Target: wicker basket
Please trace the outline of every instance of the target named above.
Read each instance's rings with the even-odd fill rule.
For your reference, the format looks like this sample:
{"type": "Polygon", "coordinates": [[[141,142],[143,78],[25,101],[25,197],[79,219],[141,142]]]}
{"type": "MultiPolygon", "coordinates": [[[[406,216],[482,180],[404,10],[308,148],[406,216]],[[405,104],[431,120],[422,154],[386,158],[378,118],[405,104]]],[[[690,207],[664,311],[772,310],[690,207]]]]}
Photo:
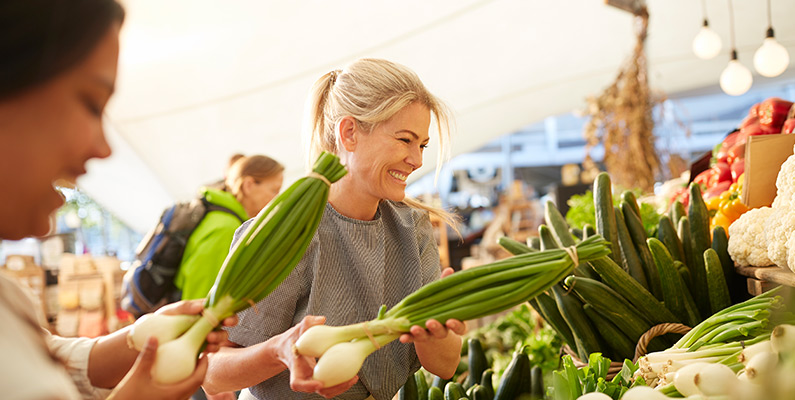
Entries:
{"type": "MultiPolygon", "coordinates": [[[[677,323],[662,323],[652,327],[640,337],[636,346],[633,362],[637,362],[638,359],[647,353],[647,347],[649,343],[653,338],[669,333],[685,334],[692,329],[685,325],[677,323]]],[[[568,345],[564,345],[561,350],[570,356],[574,364],[578,369],[588,365],[587,361],[583,363],[568,345]]],[[[620,372],[623,366],[623,362],[612,361],[608,370],[607,379],[611,379],[620,372]]]]}

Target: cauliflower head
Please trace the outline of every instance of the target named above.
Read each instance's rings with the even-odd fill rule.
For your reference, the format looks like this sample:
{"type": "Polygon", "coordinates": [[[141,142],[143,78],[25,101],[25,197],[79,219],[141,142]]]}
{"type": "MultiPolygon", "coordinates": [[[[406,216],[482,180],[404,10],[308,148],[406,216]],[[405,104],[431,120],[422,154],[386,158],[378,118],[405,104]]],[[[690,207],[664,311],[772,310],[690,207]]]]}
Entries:
{"type": "Polygon", "coordinates": [[[791,248],[788,245],[790,237],[795,233],[795,215],[791,206],[785,206],[781,205],[778,207],[773,207],[772,211],[768,217],[765,226],[765,231],[767,246],[767,256],[772,263],[783,268],[789,268],[788,257],[788,253],[791,248]]]}
{"type": "Polygon", "coordinates": [[[766,235],[765,231],[768,227],[768,217],[773,214],[773,209],[769,207],[760,207],[762,208],[752,209],[745,213],[737,220],[729,226],[729,236],[728,251],[732,259],[736,264],[744,266],[768,266],[773,264],[768,256],[768,249],[766,235]]]}
{"type": "Polygon", "coordinates": [[[774,207],[778,207],[795,203],[795,154],[793,154],[782,164],[776,180],[777,195],[774,201],[774,207]]]}

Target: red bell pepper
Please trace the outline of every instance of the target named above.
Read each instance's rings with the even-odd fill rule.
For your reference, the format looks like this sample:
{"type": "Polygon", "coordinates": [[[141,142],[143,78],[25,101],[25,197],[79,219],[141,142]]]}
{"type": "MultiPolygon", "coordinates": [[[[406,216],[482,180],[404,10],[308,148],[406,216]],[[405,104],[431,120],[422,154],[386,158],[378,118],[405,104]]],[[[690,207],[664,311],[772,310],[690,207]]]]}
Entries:
{"type": "Polygon", "coordinates": [[[780,133],[783,124],[791,107],[793,106],[793,102],[774,97],[765,100],[761,103],[757,113],[762,131],[766,133],[780,133]]]}
{"type": "Polygon", "coordinates": [[[745,144],[744,140],[742,143],[738,143],[733,146],[728,150],[727,155],[727,164],[732,165],[739,159],[743,159],[745,152],[745,144]]]}
{"type": "Polygon", "coordinates": [[[709,185],[710,181],[714,179],[713,176],[715,172],[712,168],[705,170],[698,174],[692,181],[696,183],[704,186],[709,187],[709,185]]]}
{"type": "MultiPolygon", "coordinates": [[[[731,169],[729,164],[725,162],[718,162],[711,168],[715,171],[714,174],[714,184],[721,182],[727,181],[731,181],[732,178],[731,173],[731,169]]],[[[709,187],[714,186],[713,184],[709,187]]]]}
{"type": "Polygon", "coordinates": [[[795,103],[790,109],[788,113],[787,118],[784,122],[782,129],[782,133],[789,134],[795,132],[795,103]]]}
{"type": "Polygon", "coordinates": [[[747,138],[748,136],[761,135],[767,133],[762,130],[762,126],[758,118],[753,118],[747,123],[744,121],[740,128],[741,136],[747,138]]]}
{"type": "Polygon", "coordinates": [[[715,186],[711,187],[703,193],[702,197],[706,200],[720,195],[727,190],[728,190],[732,183],[729,179],[728,181],[723,181],[716,184],[715,186]]]}
{"type": "Polygon", "coordinates": [[[745,163],[743,158],[742,157],[735,160],[734,161],[730,168],[731,170],[731,177],[733,182],[736,182],[740,175],[743,175],[745,163]]]}
{"type": "Polygon", "coordinates": [[[750,109],[749,110],[748,117],[758,117],[758,110],[761,104],[762,103],[757,103],[753,105],[752,105],[750,109]]]}

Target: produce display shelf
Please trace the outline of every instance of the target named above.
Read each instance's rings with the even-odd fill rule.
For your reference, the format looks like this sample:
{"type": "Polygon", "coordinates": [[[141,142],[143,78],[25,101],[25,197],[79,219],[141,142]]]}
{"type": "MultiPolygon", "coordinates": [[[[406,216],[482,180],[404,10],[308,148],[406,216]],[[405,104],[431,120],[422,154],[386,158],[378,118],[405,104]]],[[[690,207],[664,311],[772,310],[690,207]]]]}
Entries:
{"type": "Polygon", "coordinates": [[[749,278],[748,286],[749,292],[753,295],[757,295],[771,288],[772,286],[783,285],[791,287],[795,287],[795,273],[777,266],[760,267],[742,266],[737,266],[736,270],[738,274],[749,278]]]}

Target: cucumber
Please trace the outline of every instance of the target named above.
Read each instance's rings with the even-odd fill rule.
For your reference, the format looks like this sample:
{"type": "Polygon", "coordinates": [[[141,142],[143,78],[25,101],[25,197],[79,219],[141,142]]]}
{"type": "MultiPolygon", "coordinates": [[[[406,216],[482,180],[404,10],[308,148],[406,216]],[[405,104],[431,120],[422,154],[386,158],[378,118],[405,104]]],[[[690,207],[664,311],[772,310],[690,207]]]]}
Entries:
{"type": "Polygon", "coordinates": [[[443,390],[435,386],[431,386],[428,391],[428,400],[445,400],[443,390]]]}
{"type": "Polygon", "coordinates": [[[429,387],[425,375],[422,370],[418,370],[414,375],[414,377],[416,384],[418,396],[418,400],[428,400],[428,391],[429,387]]]}
{"type": "Polygon", "coordinates": [[[712,242],[711,246],[715,251],[720,259],[732,303],[735,304],[745,301],[750,297],[746,287],[746,280],[741,278],[735,271],[734,263],[728,252],[728,238],[724,228],[720,226],[716,226],[712,232],[712,242]]]}
{"type": "Polygon", "coordinates": [[[539,225],[538,230],[540,241],[540,247],[541,251],[550,249],[559,248],[558,244],[554,238],[550,229],[548,226],[541,224],[543,225],[539,225]]]}
{"type": "Polygon", "coordinates": [[[552,201],[548,200],[545,203],[544,217],[546,225],[550,228],[552,235],[558,244],[558,247],[567,247],[574,246],[576,243],[572,235],[569,231],[569,227],[565,219],[561,214],[552,201]]]}
{"type": "Polygon", "coordinates": [[[543,373],[542,369],[538,365],[534,365],[531,369],[531,380],[530,400],[543,400],[544,398],[545,389],[543,381],[543,373]]]}
{"type": "Polygon", "coordinates": [[[450,380],[441,378],[438,376],[434,375],[431,386],[436,387],[443,391],[446,385],[450,380]]]}
{"type": "Polygon", "coordinates": [[[714,249],[710,248],[704,252],[703,256],[706,269],[709,297],[710,301],[711,313],[714,314],[732,305],[722,266],[720,259],[714,249]]]}
{"type": "MultiPolygon", "coordinates": [[[[684,304],[687,308],[687,312],[696,316],[696,320],[699,324],[704,318],[700,314],[692,295],[692,288],[683,292],[683,298],[684,304]]],[[[678,271],[681,281],[682,286],[687,288],[690,279],[689,270],[686,265],[678,261],[674,261],[674,266],[678,271]]],[[[691,328],[696,326],[685,321],[691,328]]]]}
{"type": "Polygon", "coordinates": [[[552,288],[559,312],[571,330],[578,352],[578,357],[582,360],[587,360],[590,353],[599,352],[601,347],[597,333],[593,326],[587,318],[582,310],[583,303],[573,295],[571,293],[567,294],[559,285],[552,286],[552,288]]]}
{"type": "Polygon", "coordinates": [[[600,282],[581,277],[569,276],[565,281],[567,286],[572,287],[572,290],[588,304],[594,307],[594,309],[618,326],[631,340],[637,342],[641,335],[647,331],[652,325],[645,314],[643,314],[636,309],[612,289],[600,282]]]}
{"type": "Polygon", "coordinates": [[[624,219],[623,214],[619,207],[614,207],[614,212],[616,220],[616,225],[618,233],[618,239],[622,256],[624,263],[623,267],[633,278],[645,288],[649,290],[649,285],[647,280],[639,257],[636,251],[624,219]]]}
{"type": "Polygon", "coordinates": [[[589,224],[585,224],[583,227],[583,240],[584,240],[592,236],[596,235],[596,231],[594,227],[593,226],[589,224]]]}
{"type": "Polygon", "coordinates": [[[478,384],[473,386],[469,395],[470,400],[492,400],[492,396],[489,393],[485,388],[478,384]]]}
{"type": "Polygon", "coordinates": [[[677,227],[681,218],[687,216],[685,208],[683,204],[678,200],[671,205],[670,212],[670,217],[674,225],[677,227]]]}
{"type": "Polygon", "coordinates": [[[706,267],[704,263],[703,253],[711,246],[711,241],[709,227],[709,215],[698,184],[691,183],[690,188],[690,202],[688,212],[688,218],[690,226],[690,232],[693,254],[693,263],[688,263],[693,282],[694,294],[694,299],[701,315],[710,315],[710,308],[709,295],[707,289],[708,285],[706,267]]]}
{"type": "Polygon", "coordinates": [[[677,231],[681,241],[683,248],[685,259],[683,262],[687,267],[688,273],[690,277],[689,281],[689,286],[693,295],[696,289],[693,278],[691,269],[694,264],[695,254],[693,249],[693,245],[691,240],[689,219],[686,217],[682,217],[679,221],[677,231]]]}
{"type": "Polygon", "coordinates": [[[607,343],[607,345],[612,352],[609,357],[613,360],[634,359],[635,343],[626,336],[617,326],[601,315],[589,304],[586,304],[582,307],[585,314],[598,330],[607,343]]]}
{"type": "Polygon", "coordinates": [[[679,320],[692,327],[698,323],[698,315],[694,314],[685,304],[685,300],[683,294],[687,291],[672,258],[664,244],[656,238],[649,238],[648,243],[661,278],[665,306],[675,314],[679,320]]]}
{"type": "Polygon", "coordinates": [[[516,240],[506,236],[498,238],[498,244],[504,249],[513,255],[523,254],[537,251],[529,246],[516,240]]]}
{"type": "Polygon", "coordinates": [[[468,344],[468,362],[469,366],[468,368],[469,374],[463,386],[466,389],[480,382],[483,371],[489,367],[481,342],[476,338],[470,338],[467,340],[468,344]]]}
{"type": "Polygon", "coordinates": [[[481,379],[480,386],[483,388],[484,392],[487,396],[487,400],[492,400],[495,396],[493,385],[493,369],[488,369],[483,372],[481,379]]]}
{"type": "Polygon", "coordinates": [[[658,299],[662,299],[662,289],[659,275],[650,251],[647,245],[647,237],[645,229],[639,216],[635,214],[630,204],[622,200],[621,205],[622,212],[631,238],[641,262],[651,293],[658,299]]]}
{"type": "Polygon", "coordinates": [[[531,305],[558,334],[562,338],[565,343],[569,344],[569,345],[576,354],[578,350],[571,330],[566,322],[561,315],[555,300],[546,293],[542,293],[530,301],[531,305]]]}
{"type": "Polygon", "coordinates": [[[675,227],[670,217],[663,215],[660,219],[658,226],[657,238],[667,247],[669,252],[674,260],[682,262],[685,262],[684,255],[684,250],[683,248],[675,227]]]}
{"type": "Polygon", "coordinates": [[[399,390],[398,395],[398,400],[419,400],[418,393],[418,389],[414,375],[412,373],[409,377],[404,384],[399,390]]]}
{"type": "Polygon", "coordinates": [[[515,351],[511,361],[504,371],[502,379],[494,396],[494,400],[514,400],[520,393],[520,387],[522,376],[522,370],[529,367],[529,359],[522,349],[515,351]]]}
{"type": "Polygon", "coordinates": [[[593,193],[594,197],[596,232],[611,243],[611,252],[610,257],[619,265],[623,265],[623,261],[619,246],[615,212],[613,207],[612,191],[612,187],[609,175],[603,171],[595,178],[593,193]]]}
{"type": "Polygon", "coordinates": [[[458,400],[463,397],[466,397],[466,392],[461,384],[456,382],[451,381],[445,385],[444,396],[444,400],[458,400]]]}
{"type": "Polygon", "coordinates": [[[631,191],[627,190],[622,193],[620,197],[621,202],[627,202],[631,209],[638,218],[641,218],[640,208],[637,201],[635,194],[631,191]]]}
{"type": "Polygon", "coordinates": [[[591,266],[601,277],[603,282],[613,289],[620,295],[629,301],[635,308],[649,316],[652,323],[657,324],[667,322],[675,322],[680,320],[646,289],[637,282],[631,276],[608,257],[603,257],[590,262],[591,266]]]}

